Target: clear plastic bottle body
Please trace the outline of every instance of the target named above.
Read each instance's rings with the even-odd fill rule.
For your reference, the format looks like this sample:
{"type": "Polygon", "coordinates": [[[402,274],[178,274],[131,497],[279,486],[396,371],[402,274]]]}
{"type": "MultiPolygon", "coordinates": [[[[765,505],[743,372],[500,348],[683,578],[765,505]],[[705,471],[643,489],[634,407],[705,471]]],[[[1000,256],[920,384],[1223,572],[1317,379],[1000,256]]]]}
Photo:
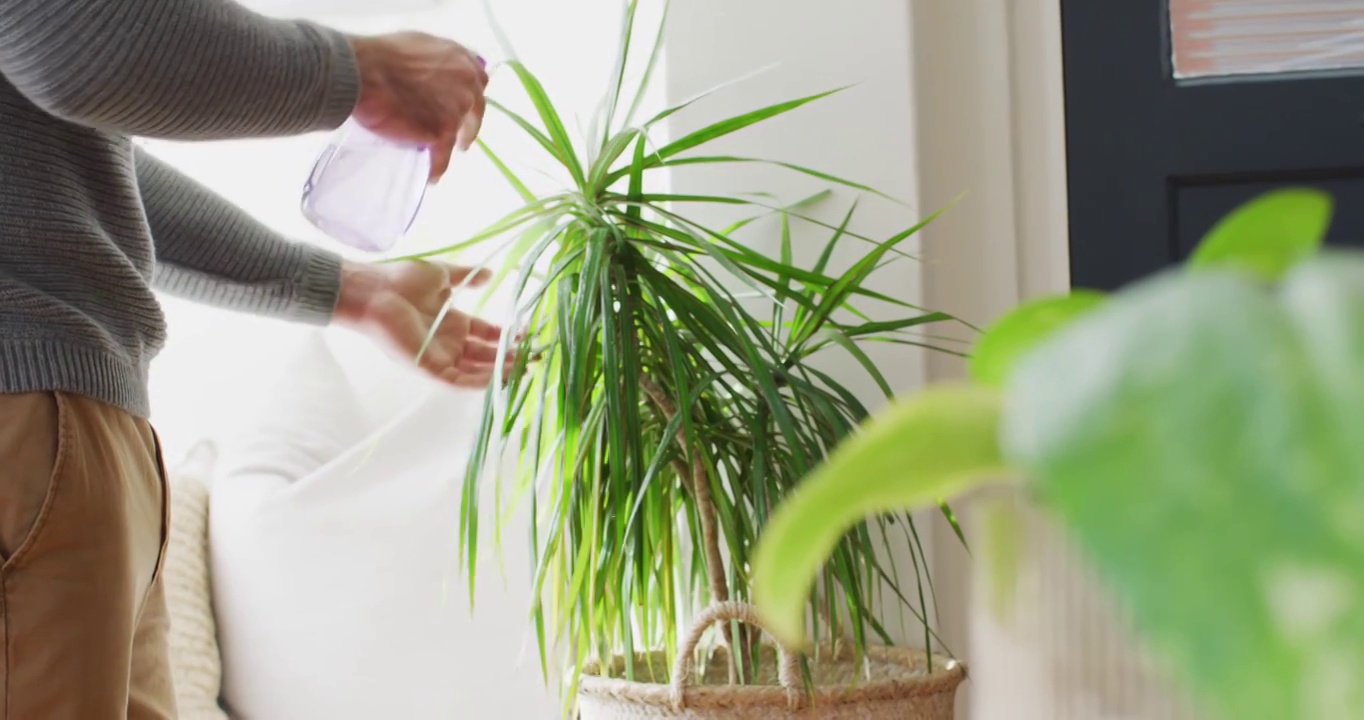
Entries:
{"type": "Polygon", "coordinates": [[[362,251],[381,252],[390,249],[406,234],[417,214],[425,194],[430,173],[430,154],[426,148],[394,142],[370,132],[352,119],[342,126],[319,157],[304,187],[302,198],[302,212],[309,221],[335,240],[362,251]]]}

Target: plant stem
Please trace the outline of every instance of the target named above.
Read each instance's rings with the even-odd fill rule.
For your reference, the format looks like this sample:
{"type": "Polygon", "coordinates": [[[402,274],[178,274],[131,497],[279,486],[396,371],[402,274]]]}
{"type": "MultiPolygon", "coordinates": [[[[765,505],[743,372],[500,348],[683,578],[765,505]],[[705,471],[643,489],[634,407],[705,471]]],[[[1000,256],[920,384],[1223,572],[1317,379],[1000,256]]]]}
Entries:
{"type": "MultiPolygon", "coordinates": [[[[702,453],[685,442],[683,427],[680,423],[676,438],[691,462],[690,466],[680,457],[672,463],[684,486],[694,496],[701,526],[703,551],[706,559],[706,569],[713,603],[726,602],[731,598],[721,550],[718,523],[708,474],[702,453]]],[[[721,626],[724,642],[730,652],[730,684],[738,682],[741,675],[749,675],[740,669],[747,667],[756,645],[757,636],[744,626],[739,627],[736,642],[730,623],[721,626]]],[[[641,387],[670,424],[679,412],[675,402],[657,383],[646,375],[641,374],[641,387]]]]}
{"type": "MultiPolygon", "coordinates": [[[[702,531],[703,549],[706,559],[706,568],[713,602],[727,602],[730,598],[720,545],[718,525],[708,475],[702,455],[699,451],[688,446],[683,437],[683,427],[679,425],[677,436],[691,462],[690,468],[681,458],[672,464],[688,490],[692,492],[696,502],[702,531]]],[[[669,423],[679,413],[676,404],[659,385],[646,375],[640,375],[641,386],[669,423]]]]}
{"type": "MultiPolygon", "coordinates": [[[[713,603],[726,602],[731,598],[721,548],[717,516],[711,493],[710,480],[701,451],[688,445],[684,439],[683,425],[679,424],[676,438],[691,462],[690,466],[680,457],[672,463],[684,486],[695,498],[702,531],[702,543],[706,561],[706,569],[713,603]]],[[[749,627],[739,625],[737,642],[730,624],[722,624],[723,639],[730,652],[730,684],[750,675],[745,670],[754,656],[758,637],[749,627]]],[[[670,424],[679,410],[674,400],[652,379],[642,374],[640,380],[642,388],[670,424]]]]}
{"type": "MultiPolygon", "coordinates": [[[[693,463],[689,466],[680,458],[671,462],[682,481],[682,485],[696,498],[696,510],[701,519],[701,551],[705,553],[705,573],[711,585],[711,603],[726,603],[730,598],[730,586],[724,573],[724,557],[720,552],[720,527],[715,515],[715,500],[711,500],[711,478],[705,469],[705,459],[699,450],[687,444],[685,427],[678,425],[677,443],[693,463]]],[[[757,634],[740,625],[737,642],[728,622],[719,628],[730,651],[730,683],[738,682],[748,672],[743,672],[757,644],[757,634]]],[[[678,415],[678,404],[647,375],[640,374],[640,385],[669,423],[678,415]]]]}

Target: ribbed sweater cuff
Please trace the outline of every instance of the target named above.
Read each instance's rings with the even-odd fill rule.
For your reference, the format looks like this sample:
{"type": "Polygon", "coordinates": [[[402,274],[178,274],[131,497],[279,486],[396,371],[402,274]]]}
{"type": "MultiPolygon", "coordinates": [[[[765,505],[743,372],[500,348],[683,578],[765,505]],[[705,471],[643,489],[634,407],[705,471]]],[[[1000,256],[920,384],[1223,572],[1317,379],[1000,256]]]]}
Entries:
{"type": "Polygon", "coordinates": [[[294,300],[286,315],[286,319],[296,322],[314,325],[325,325],[331,322],[340,293],[342,259],[339,255],[325,250],[307,247],[307,257],[302,269],[294,278],[295,290],[294,300]]]}
{"type": "Polygon", "coordinates": [[[333,129],[340,126],[351,115],[358,100],[360,88],[359,73],[354,52],[347,37],[341,32],[312,23],[300,21],[300,25],[318,36],[324,44],[329,54],[329,70],[331,77],[328,92],[323,101],[319,126],[324,129],[333,129]]]}

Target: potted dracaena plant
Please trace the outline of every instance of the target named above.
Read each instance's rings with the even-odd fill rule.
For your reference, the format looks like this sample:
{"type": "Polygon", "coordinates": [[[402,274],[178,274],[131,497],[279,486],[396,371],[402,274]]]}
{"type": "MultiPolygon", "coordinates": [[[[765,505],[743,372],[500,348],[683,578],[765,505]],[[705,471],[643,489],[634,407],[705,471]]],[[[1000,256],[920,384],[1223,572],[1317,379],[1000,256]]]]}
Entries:
{"type": "MultiPolygon", "coordinates": [[[[897,402],[836,450],[776,513],[755,554],[754,591],[761,614],[778,637],[793,645],[803,640],[803,599],[843,528],[867,515],[928,506],[988,481],[1020,482],[1030,498],[1059,521],[1131,616],[1201,718],[1364,718],[1364,692],[1357,681],[1364,669],[1364,452],[1357,438],[1364,429],[1364,255],[1357,250],[1319,251],[1333,215],[1331,197],[1315,190],[1291,188],[1267,193],[1230,214],[1206,236],[1187,263],[1109,296],[1087,290],[1025,303],[989,327],[974,350],[971,383],[935,387],[897,402]]],[[[996,589],[1008,600],[1013,575],[1009,540],[991,543],[996,589]]],[[[996,506],[992,534],[1018,527],[1016,505],[996,506]]]]}
{"type": "MultiPolygon", "coordinates": [[[[533,619],[542,662],[568,668],[568,702],[584,717],[615,717],[644,707],[655,713],[687,712],[689,717],[746,717],[744,708],[872,705],[897,717],[947,718],[962,669],[940,656],[892,648],[882,615],[897,607],[920,617],[931,650],[926,562],[910,517],[902,515],[859,523],[837,543],[806,605],[819,635],[848,641],[815,662],[784,652],[780,663],[748,625],[749,556],[771,507],[868,413],[856,394],[812,361],[828,351],[848,352],[888,395],[892,388],[858,344],[869,341],[931,346],[924,327],[952,320],[863,287],[875,269],[905,256],[901,247],[923,224],[877,240],[854,232],[852,209],[837,223],[821,224],[797,206],[770,206],[759,196],[675,196],[647,191],[647,178],[683,165],[759,162],[704,154],[707,144],[831,95],[823,92],[721,120],[668,142],[656,144],[663,122],[691,101],[639,122],[635,117],[659,56],[663,31],[644,53],[631,53],[638,2],[625,5],[621,49],[594,132],[575,142],[539,80],[501,37],[508,59],[499,73],[513,73],[532,110],[523,114],[490,97],[489,108],[529,137],[567,187],[539,195],[487,144],[480,147],[524,203],[470,240],[422,256],[492,248],[502,257],[492,285],[511,289],[514,322],[525,328],[521,357],[531,357],[490,390],[466,479],[461,516],[462,553],[472,582],[486,509],[479,506],[479,487],[505,452],[516,456],[516,471],[492,480],[531,504],[535,581],[533,619]],[[748,220],[727,228],[710,227],[687,208],[716,205],[752,207],[779,234],[780,253],[754,251],[737,233],[764,225],[748,220]],[[720,623],[731,674],[720,689],[690,677],[702,625],[720,623]],[[811,224],[828,232],[820,259],[807,268],[791,261],[794,223],[811,224]],[[904,586],[883,553],[900,542],[916,566],[914,586],[904,586]],[[856,242],[865,248],[849,268],[833,272],[835,252],[856,242]],[[625,86],[626,65],[643,55],[640,86],[632,96],[625,86]],[[869,301],[898,310],[898,317],[874,320],[858,308],[869,301]],[[857,660],[863,668],[836,681],[825,671],[857,660]],[[685,620],[696,619],[698,631],[685,634],[685,620]]],[[[772,163],[836,186],[874,194],[866,186],[791,164],[772,163]]]]}

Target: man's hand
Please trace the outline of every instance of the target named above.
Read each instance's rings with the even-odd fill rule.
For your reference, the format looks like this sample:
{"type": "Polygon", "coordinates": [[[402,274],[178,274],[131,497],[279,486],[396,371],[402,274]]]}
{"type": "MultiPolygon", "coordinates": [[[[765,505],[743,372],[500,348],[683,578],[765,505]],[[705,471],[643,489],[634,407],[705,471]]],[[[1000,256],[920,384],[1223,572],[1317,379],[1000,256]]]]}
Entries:
{"type": "Polygon", "coordinates": [[[458,43],[419,32],[402,32],[370,37],[351,38],[361,81],[360,94],[353,116],[358,123],[380,136],[429,147],[431,154],[431,181],[439,179],[447,169],[454,149],[467,150],[478,136],[485,108],[484,92],[489,77],[476,55],[458,43]]]}
{"type": "MultiPolygon", "coordinates": [[[[474,287],[485,283],[490,276],[486,270],[475,273],[469,268],[415,261],[377,265],[346,262],[343,266],[341,289],[336,310],[336,322],[368,335],[406,363],[416,358],[454,289],[459,286],[474,287]]],[[[509,375],[514,365],[515,354],[498,358],[498,344],[502,334],[501,328],[451,308],[445,315],[434,337],[419,360],[420,367],[434,377],[460,388],[483,388],[489,384],[499,363],[503,364],[503,377],[509,375]]]]}

